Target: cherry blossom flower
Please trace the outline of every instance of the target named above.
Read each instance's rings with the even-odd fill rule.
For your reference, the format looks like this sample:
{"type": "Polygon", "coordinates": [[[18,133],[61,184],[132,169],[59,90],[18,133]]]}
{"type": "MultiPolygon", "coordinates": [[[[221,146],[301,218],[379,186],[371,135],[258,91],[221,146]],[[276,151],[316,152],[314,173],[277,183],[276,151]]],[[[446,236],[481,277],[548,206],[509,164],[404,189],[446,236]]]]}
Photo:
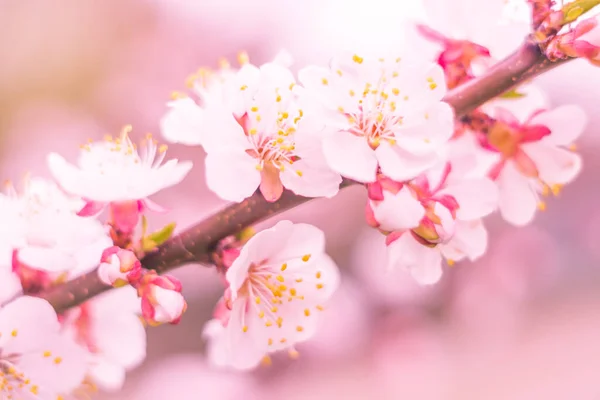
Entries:
{"type": "Polygon", "coordinates": [[[320,138],[305,130],[302,123],[303,111],[298,104],[294,93],[295,79],[289,70],[276,64],[268,63],[259,68],[248,65],[249,72],[240,77],[240,82],[248,82],[238,86],[238,96],[245,101],[243,114],[232,113],[230,108],[213,106],[208,112],[205,121],[211,132],[203,138],[202,143],[207,153],[206,164],[207,186],[225,200],[240,201],[254,193],[258,186],[267,201],[276,201],[282,194],[284,187],[299,195],[314,197],[323,196],[330,197],[338,193],[341,177],[329,168],[323,155],[320,138]]]}
{"type": "Polygon", "coordinates": [[[98,269],[98,275],[103,282],[108,285],[119,287],[135,281],[141,277],[142,267],[134,252],[120,248],[116,246],[112,246],[103,252],[100,265],[98,269]]]}
{"type": "Polygon", "coordinates": [[[468,257],[471,261],[483,255],[487,246],[487,233],[480,219],[494,211],[497,205],[497,190],[493,182],[486,178],[464,178],[451,173],[453,168],[449,162],[431,170],[412,181],[404,183],[395,182],[383,176],[377,182],[369,185],[369,202],[367,212],[369,222],[387,234],[386,242],[388,246],[388,265],[392,268],[400,267],[409,271],[415,280],[422,284],[432,284],[440,279],[442,272],[442,257],[450,264],[468,257]]]}
{"type": "Polygon", "coordinates": [[[209,341],[209,356],[214,365],[245,369],[253,368],[270,353],[286,349],[295,355],[295,344],[308,340],[315,332],[324,302],[328,300],[338,285],[339,279],[337,267],[324,252],[325,239],[323,232],[313,226],[305,224],[293,224],[289,221],[281,221],[271,228],[260,232],[250,239],[225,275],[229,284],[225,296],[218,305],[214,319],[207,324],[204,334],[209,341]]]}
{"type": "Polygon", "coordinates": [[[146,358],[146,336],[144,327],[138,316],[141,311],[140,300],[132,286],[111,291],[85,303],[81,306],[70,310],[66,313],[62,322],[62,331],[85,349],[87,356],[87,362],[88,380],[106,391],[112,391],[119,390],[124,383],[126,372],[136,367],[146,358]]]}
{"type": "Polygon", "coordinates": [[[20,273],[25,269],[35,269],[53,275],[66,272],[72,277],[79,275],[97,266],[102,251],[113,243],[101,223],[93,218],[86,218],[76,215],[75,208],[83,204],[82,200],[69,197],[62,192],[52,182],[37,178],[25,180],[24,190],[19,194],[11,185],[7,186],[8,197],[0,194],[0,198],[6,207],[5,212],[14,220],[10,225],[10,237],[2,241],[11,255],[13,271],[20,273]]]}
{"type": "MultiPolygon", "coordinates": [[[[215,106],[228,108],[237,117],[241,117],[244,112],[244,99],[240,94],[240,87],[245,85],[254,87],[258,82],[255,67],[249,63],[249,59],[247,53],[239,53],[238,58],[240,69],[232,68],[227,60],[221,60],[219,70],[213,70],[206,68],[201,68],[187,79],[187,85],[193,92],[197,100],[177,92],[174,95],[175,99],[167,104],[169,110],[161,120],[161,131],[163,136],[167,141],[189,145],[202,145],[202,138],[206,135],[215,134],[205,122],[207,112],[206,108],[215,106]]],[[[271,62],[286,68],[290,66],[292,62],[291,57],[287,51],[283,50],[271,62]]]]}
{"type": "Polygon", "coordinates": [[[141,298],[141,305],[142,315],[146,322],[153,326],[165,323],[177,324],[180,320],[182,315],[187,309],[187,304],[181,293],[182,288],[180,283],[176,278],[167,275],[159,276],[152,272],[146,272],[139,282],[136,284],[139,298],[141,298]]]}
{"type": "Polygon", "coordinates": [[[147,198],[153,194],[181,182],[192,167],[191,162],[179,162],[175,159],[163,163],[166,153],[166,146],[158,146],[151,136],[142,141],[143,148],[138,151],[128,135],[132,127],[125,127],[118,139],[107,138],[103,141],[93,142],[82,146],[77,165],[70,164],[61,156],[52,152],[48,158],[48,164],[54,177],[62,188],[67,192],[85,199],[88,204],[80,211],[80,215],[94,215],[103,209],[106,204],[111,204],[111,223],[116,230],[129,234],[135,227],[141,214],[145,209],[163,210],[147,198]]]}
{"type": "Polygon", "coordinates": [[[496,181],[500,191],[499,206],[503,219],[515,225],[525,225],[532,221],[537,209],[545,209],[546,203],[541,201],[539,195],[558,194],[564,184],[571,182],[578,174],[581,169],[581,157],[568,149],[583,131],[588,120],[582,109],[573,105],[565,105],[551,110],[534,113],[521,122],[506,110],[497,108],[494,116],[498,121],[486,137],[485,146],[495,153],[496,161],[488,175],[496,181]]]}
{"type": "Polygon", "coordinates": [[[443,70],[435,64],[409,64],[399,58],[385,59],[368,59],[355,55],[333,60],[330,68],[309,66],[299,72],[299,79],[306,89],[303,93],[303,100],[307,105],[307,118],[312,118],[313,132],[322,128],[324,154],[331,168],[348,178],[363,182],[375,182],[378,167],[387,175],[399,181],[411,179],[434,165],[440,158],[440,152],[453,133],[453,111],[448,104],[441,102],[446,90],[443,70]]]}
{"type": "Polygon", "coordinates": [[[85,355],[75,343],[59,333],[60,326],[56,315],[50,304],[41,299],[25,296],[12,301],[0,310],[0,371],[0,397],[8,399],[14,398],[59,400],[65,398],[60,394],[70,392],[82,382],[85,372],[85,355]]]}

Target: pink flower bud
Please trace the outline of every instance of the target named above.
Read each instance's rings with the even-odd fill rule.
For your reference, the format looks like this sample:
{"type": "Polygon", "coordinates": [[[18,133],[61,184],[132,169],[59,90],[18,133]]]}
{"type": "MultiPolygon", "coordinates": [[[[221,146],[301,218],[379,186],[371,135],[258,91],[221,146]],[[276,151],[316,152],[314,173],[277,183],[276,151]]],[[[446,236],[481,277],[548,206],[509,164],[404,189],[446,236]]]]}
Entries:
{"type": "Polygon", "coordinates": [[[573,30],[557,38],[557,43],[550,49],[555,49],[570,57],[580,57],[585,58],[594,65],[600,66],[600,26],[597,18],[590,18],[580,22],[573,30]]]}
{"type": "Polygon", "coordinates": [[[181,293],[181,284],[177,279],[170,276],[159,276],[154,273],[149,273],[141,279],[143,281],[138,287],[138,296],[140,296],[142,301],[142,314],[146,321],[151,325],[159,325],[163,323],[177,324],[180,320],[182,315],[187,309],[187,304],[181,293]]]}
{"type": "Polygon", "coordinates": [[[113,246],[105,250],[102,255],[101,262],[98,271],[98,275],[103,282],[114,287],[120,287],[129,283],[133,283],[140,279],[142,271],[142,267],[140,262],[132,251],[113,246]]]}

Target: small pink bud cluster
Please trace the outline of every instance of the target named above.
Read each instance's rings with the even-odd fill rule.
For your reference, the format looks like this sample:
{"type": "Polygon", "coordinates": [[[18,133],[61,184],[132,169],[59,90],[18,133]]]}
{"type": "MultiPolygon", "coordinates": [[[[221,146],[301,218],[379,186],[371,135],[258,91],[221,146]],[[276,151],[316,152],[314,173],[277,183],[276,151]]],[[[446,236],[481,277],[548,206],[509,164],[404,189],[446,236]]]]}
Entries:
{"type": "Polygon", "coordinates": [[[143,269],[141,263],[133,251],[114,246],[105,250],[102,256],[102,262],[98,270],[98,275],[103,282],[114,287],[121,287],[129,284],[136,289],[142,305],[142,315],[148,324],[155,326],[164,323],[178,323],[186,309],[187,305],[181,293],[181,284],[176,278],[169,276],[158,276],[156,272],[143,269]]]}

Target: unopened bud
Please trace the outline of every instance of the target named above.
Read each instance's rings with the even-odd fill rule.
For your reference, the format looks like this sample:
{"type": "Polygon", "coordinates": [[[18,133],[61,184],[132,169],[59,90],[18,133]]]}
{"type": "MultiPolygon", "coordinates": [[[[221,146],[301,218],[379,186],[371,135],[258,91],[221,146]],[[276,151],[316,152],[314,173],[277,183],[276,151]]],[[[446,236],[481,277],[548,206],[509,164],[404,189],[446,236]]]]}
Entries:
{"type": "Polygon", "coordinates": [[[136,282],[141,277],[142,268],[140,262],[132,251],[113,246],[104,251],[101,258],[101,263],[98,269],[98,276],[106,284],[116,287],[120,287],[130,283],[136,282]]]}
{"type": "Polygon", "coordinates": [[[138,294],[142,301],[142,314],[147,323],[154,326],[166,323],[176,324],[180,321],[182,314],[187,310],[187,304],[181,293],[181,284],[176,278],[169,276],[158,276],[155,274],[149,273],[143,278],[143,282],[138,287],[138,294]]]}

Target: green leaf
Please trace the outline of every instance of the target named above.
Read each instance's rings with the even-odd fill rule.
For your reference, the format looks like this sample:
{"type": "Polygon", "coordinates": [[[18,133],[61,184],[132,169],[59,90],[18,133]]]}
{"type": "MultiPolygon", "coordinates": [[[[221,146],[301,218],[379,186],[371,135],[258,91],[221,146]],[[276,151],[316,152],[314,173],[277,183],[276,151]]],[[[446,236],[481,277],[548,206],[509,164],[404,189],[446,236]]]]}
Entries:
{"type": "Polygon", "coordinates": [[[505,99],[515,99],[525,97],[526,95],[525,93],[521,93],[516,90],[518,89],[513,89],[499,96],[500,98],[505,99]]]}
{"type": "MultiPolygon", "coordinates": [[[[149,251],[153,249],[167,241],[172,235],[176,226],[175,222],[167,225],[160,230],[143,237],[142,236],[141,243],[143,251],[149,251]]],[[[144,221],[141,222],[144,224],[144,221]]]]}
{"type": "Polygon", "coordinates": [[[563,14],[564,18],[562,22],[563,25],[570,23],[578,19],[582,15],[590,10],[600,4],[600,0],[576,0],[566,4],[562,9],[563,14]]]}

